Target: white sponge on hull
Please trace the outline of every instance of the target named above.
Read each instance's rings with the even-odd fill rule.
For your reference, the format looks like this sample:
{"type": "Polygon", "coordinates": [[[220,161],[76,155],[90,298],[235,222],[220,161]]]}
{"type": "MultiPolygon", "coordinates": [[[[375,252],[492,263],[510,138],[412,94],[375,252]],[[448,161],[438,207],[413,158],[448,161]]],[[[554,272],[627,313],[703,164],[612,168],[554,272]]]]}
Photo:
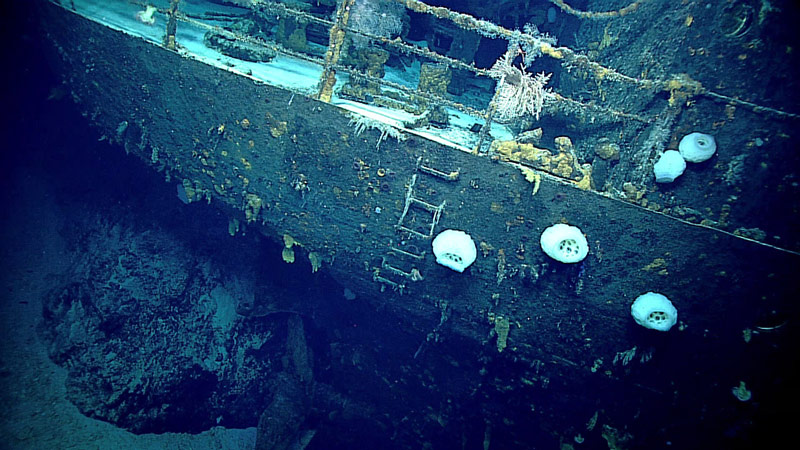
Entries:
{"type": "Polygon", "coordinates": [[[457,272],[462,272],[476,260],[477,254],[477,249],[475,244],[471,237],[463,231],[457,230],[447,229],[438,234],[434,239],[432,243],[433,252],[436,257],[436,262],[457,272]]]}
{"type": "Polygon", "coordinates": [[[546,254],[552,258],[563,263],[576,263],[581,261],[588,255],[588,243],[586,238],[578,227],[565,224],[555,224],[545,229],[541,236],[540,241],[541,247],[546,254]]]}
{"type": "Polygon", "coordinates": [[[683,137],[679,144],[679,151],[681,155],[686,161],[696,163],[705,161],[711,158],[716,151],[716,143],[713,136],[697,132],[693,132],[683,137]]]}
{"type": "Polygon", "coordinates": [[[671,327],[677,323],[677,310],[667,297],[661,294],[653,292],[648,292],[636,298],[631,307],[631,313],[636,323],[646,328],[661,331],[668,331],[671,327]]]}
{"type": "Polygon", "coordinates": [[[686,163],[682,155],[677,151],[673,150],[669,150],[664,152],[654,166],[654,173],[657,183],[671,183],[685,171],[686,167],[686,163]]]}

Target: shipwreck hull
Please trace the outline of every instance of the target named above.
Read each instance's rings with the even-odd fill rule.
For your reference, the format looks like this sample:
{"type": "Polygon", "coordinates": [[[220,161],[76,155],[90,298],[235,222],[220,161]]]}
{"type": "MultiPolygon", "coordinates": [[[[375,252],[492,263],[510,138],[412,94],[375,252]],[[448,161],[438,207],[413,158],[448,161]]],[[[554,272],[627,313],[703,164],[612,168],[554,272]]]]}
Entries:
{"type": "MultiPolygon", "coordinates": [[[[588,435],[587,422],[600,411],[602,425],[634,434],[637,444],[662,446],[667,438],[678,448],[696,447],[696,438],[716,443],[716,430],[704,432],[702,423],[743,415],[729,390],[742,379],[762,397],[775,399],[784,384],[772,385],[766,367],[781,368],[764,349],[783,346],[797,334],[796,271],[800,256],[607,197],[543,173],[536,191],[516,166],[489,156],[465,152],[412,134],[402,142],[391,137],[381,142],[380,131],[353,132],[350,113],[336,106],[256,81],[246,75],[221,69],[104,26],[48,2],[41,2],[41,14],[54,47],[54,63],[86,116],[114,146],[134,154],[186,194],[188,200],[206,202],[230,215],[232,232],[259,232],[285,245],[284,259],[330,274],[394,326],[419,337],[420,347],[408,356],[409,363],[435,368],[432,375],[409,373],[408,378],[431,377],[431,396],[445,404],[448,398],[473,401],[472,420],[483,417],[495,442],[509,446],[534,439],[558,442],[547,430],[588,435]],[[591,252],[583,263],[568,266],[551,260],[539,250],[539,236],[545,228],[560,221],[579,226],[588,239],[591,252]],[[679,311],[680,325],[667,334],[647,332],[630,319],[630,303],[647,290],[667,294],[679,311]],[[461,275],[435,263],[430,238],[448,228],[466,230],[479,246],[477,261],[461,275]],[[640,352],[632,364],[613,361],[635,346],[640,352]],[[741,336],[748,331],[776,327],[748,344],[741,336]],[[645,353],[653,360],[636,362],[645,353]],[[542,424],[531,430],[525,423],[542,424]]],[[[442,428],[449,433],[466,410],[442,408],[442,428]]],[[[471,443],[483,440],[486,433],[463,432],[471,443]]],[[[425,418],[416,418],[412,430],[424,430],[425,418]]]]}

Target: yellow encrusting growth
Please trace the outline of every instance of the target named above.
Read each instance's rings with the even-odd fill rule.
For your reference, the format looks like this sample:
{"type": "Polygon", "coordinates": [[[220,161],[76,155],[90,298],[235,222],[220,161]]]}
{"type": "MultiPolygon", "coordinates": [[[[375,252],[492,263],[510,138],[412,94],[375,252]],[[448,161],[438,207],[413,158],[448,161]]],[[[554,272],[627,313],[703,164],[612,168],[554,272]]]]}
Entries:
{"type": "Polygon", "coordinates": [[[240,224],[239,220],[235,218],[230,218],[229,221],[228,228],[228,232],[230,236],[235,236],[236,234],[240,229],[240,224]]]}
{"type": "Polygon", "coordinates": [[[557,49],[553,47],[548,43],[542,42],[540,46],[541,52],[556,59],[563,59],[563,53],[557,49]]]}
{"type": "Polygon", "coordinates": [[[667,263],[665,259],[658,257],[660,258],[655,258],[652,262],[641,268],[642,271],[649,272],[655,272],[663,276],[668,275],[667,263]]]}
{"type": "Polygon", "coordinates": [[[245,216],[247,223],[253,222],[256,220],[259,213],[263,206],[263,202],[261,198],[255,194],[251,193],[245,194],[245,203],[244,208],[245,216]]]}
{"type": "Polygon", "coordinates": [[[322,259],[320,255],[318,253],[314,252],[309,252],[308,257],[312,267],[312,273],[313,273],[317,272],[320,268],[322,263],[322,259]]]}
{"type": "Polygon", "coordinates": [[[670,97],[668,101],[669,105],[674,107],[687,101],[698,94],[702,94],[705,90],[701,83],[693,79],[688,74],[682,73],[681,74],[677,74],[668,80],[662,83],[662,90],[670,93],[670,97]]]}
{"type": "Polygon", "coordinates": [[[533,184],[532,196],[535,196],[538,192],[540,188],[541,184],[541,175],[537,173],[532,169],[523,166],[519,166],[521,172],[524,176],[527,181],[533,184]]]}
{"type": "Polygon", "coordinates": [[[589,190],[593,188],[593,181],[591,176],[592,172],[592,166],[589,164],[585,164],[581,166],[580,165],[579,170],[582,174],[581,179],[577,183],[577,187],[582,190],[589,190]]]}
{"type": "Polygon", "coordinates": [[[293,249],[294,245],[301,246],[301,244],[295,240],[292,236],[287,233],[283,235],[284,247],[282,251],[282,259],[287,263],[293,263],[295,260],[295,254],[293,249]]]}
{"type": "Polygon", "coordinates": [[[333,66],[337,64],[341,53],[341,49],[345,36],[345,31],[342,29],[346,26],[349,19],[350,10],[355,0],[345,0],[338,6],[336,20],[329,33],[329,46],[324,58],[324,69],[321,77],[319,90],[317,98],[324,102],[330,102],[336,80],[336,71],[333,66]]]}
{"type": "Polygon", "coordinates": [[[507,346],[507,341],[509,333],[510,327],[510,323],[508,318],[504,316],[497,316],[494,321],[494,329],[497,335],[497,341],[496,343],[498,352],[502,352],[507,346]]]}

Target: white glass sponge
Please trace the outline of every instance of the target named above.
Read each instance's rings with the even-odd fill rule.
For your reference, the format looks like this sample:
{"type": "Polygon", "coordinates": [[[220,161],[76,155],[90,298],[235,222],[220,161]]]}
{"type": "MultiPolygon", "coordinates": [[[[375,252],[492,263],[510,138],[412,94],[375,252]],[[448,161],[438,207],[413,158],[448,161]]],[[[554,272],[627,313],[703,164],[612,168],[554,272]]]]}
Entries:
{"type": "Polygon", "coordinates": [[[636,298],[631,307],[631,313],[636,323],[646,328],[661,331],[667,331],[677,323],[677,310],[667,297],[659,293],[652,292],[648,292],[636,298]]]}
{"type": "Polygon", "coordinates": [[[686,168],[686,163],[680,152],[673,150],[668,150],[663,153],[653,167],[655,177],[657,183],[671,183],[678,177],[683,174],[686,168]]]}
{"type": "Polygon", "coordinates": [[[466,232],[458,230],[448,229],[438,234],[434,239],[432,243],[433,252],[436,258],[436,262],[457,272],[462,272],[476,260],[477,254],[477,249],[473,240],[466,232]]]}
{"type": "Polygon", "coordinates": [[[679,144],[679,151],[681,155],[686,161],[696,163],[705,161],[711,158],[716,151],[717,146],[714,137],[710,135],[697,132],[693,132],[683,137],[679,144]]]}
{"type": "Polygon", "coordinates": [[[540,238],[540,244],[543,251],[552,258],[563,263],[576,263],[582,261],[588,254],[589,249],[586,238],[578,227],[565,224],[555,224],[545,229],[540,238]]]}

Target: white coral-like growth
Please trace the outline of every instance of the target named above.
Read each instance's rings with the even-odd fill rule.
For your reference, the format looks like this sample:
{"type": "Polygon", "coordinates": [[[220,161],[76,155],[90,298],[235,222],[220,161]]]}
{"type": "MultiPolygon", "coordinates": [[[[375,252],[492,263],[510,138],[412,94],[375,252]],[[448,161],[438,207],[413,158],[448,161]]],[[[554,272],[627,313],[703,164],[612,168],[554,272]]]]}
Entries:
{"type": "Polygon", "coordinates": [[[534,115],[538,121],[548,90],[544,88],[552,74],[541,73],[533,75],[529,73],[522,66],[518,68],[511,65],[513,58],[506,52],[493,66],[488,72],[489,76],[497,80],[497,84],[495,97],[496,113],[495,119],[500,122],[507,122],[527,114],[534,115]]]}
{"type": "Polygon", "coordinates": [[[159,11],[156,7],[152,5],[147,5],[145,9],[136,13],[135,17],[138,21],[147,25],[155,25],[155,14],[159,11]]]}
{"type": "Polygon", "coordinates": [[[388,137],[392,137],[399,141],[404,141],[407,137],[401,130],[387,123],[361,115],[354,115],[349,122],[349,125],[354,127],[354,132],[355,136],[360,136],[366,129],[375,129],[381,132],[375,147],[379,149],[382,142],[388,137]]]}

